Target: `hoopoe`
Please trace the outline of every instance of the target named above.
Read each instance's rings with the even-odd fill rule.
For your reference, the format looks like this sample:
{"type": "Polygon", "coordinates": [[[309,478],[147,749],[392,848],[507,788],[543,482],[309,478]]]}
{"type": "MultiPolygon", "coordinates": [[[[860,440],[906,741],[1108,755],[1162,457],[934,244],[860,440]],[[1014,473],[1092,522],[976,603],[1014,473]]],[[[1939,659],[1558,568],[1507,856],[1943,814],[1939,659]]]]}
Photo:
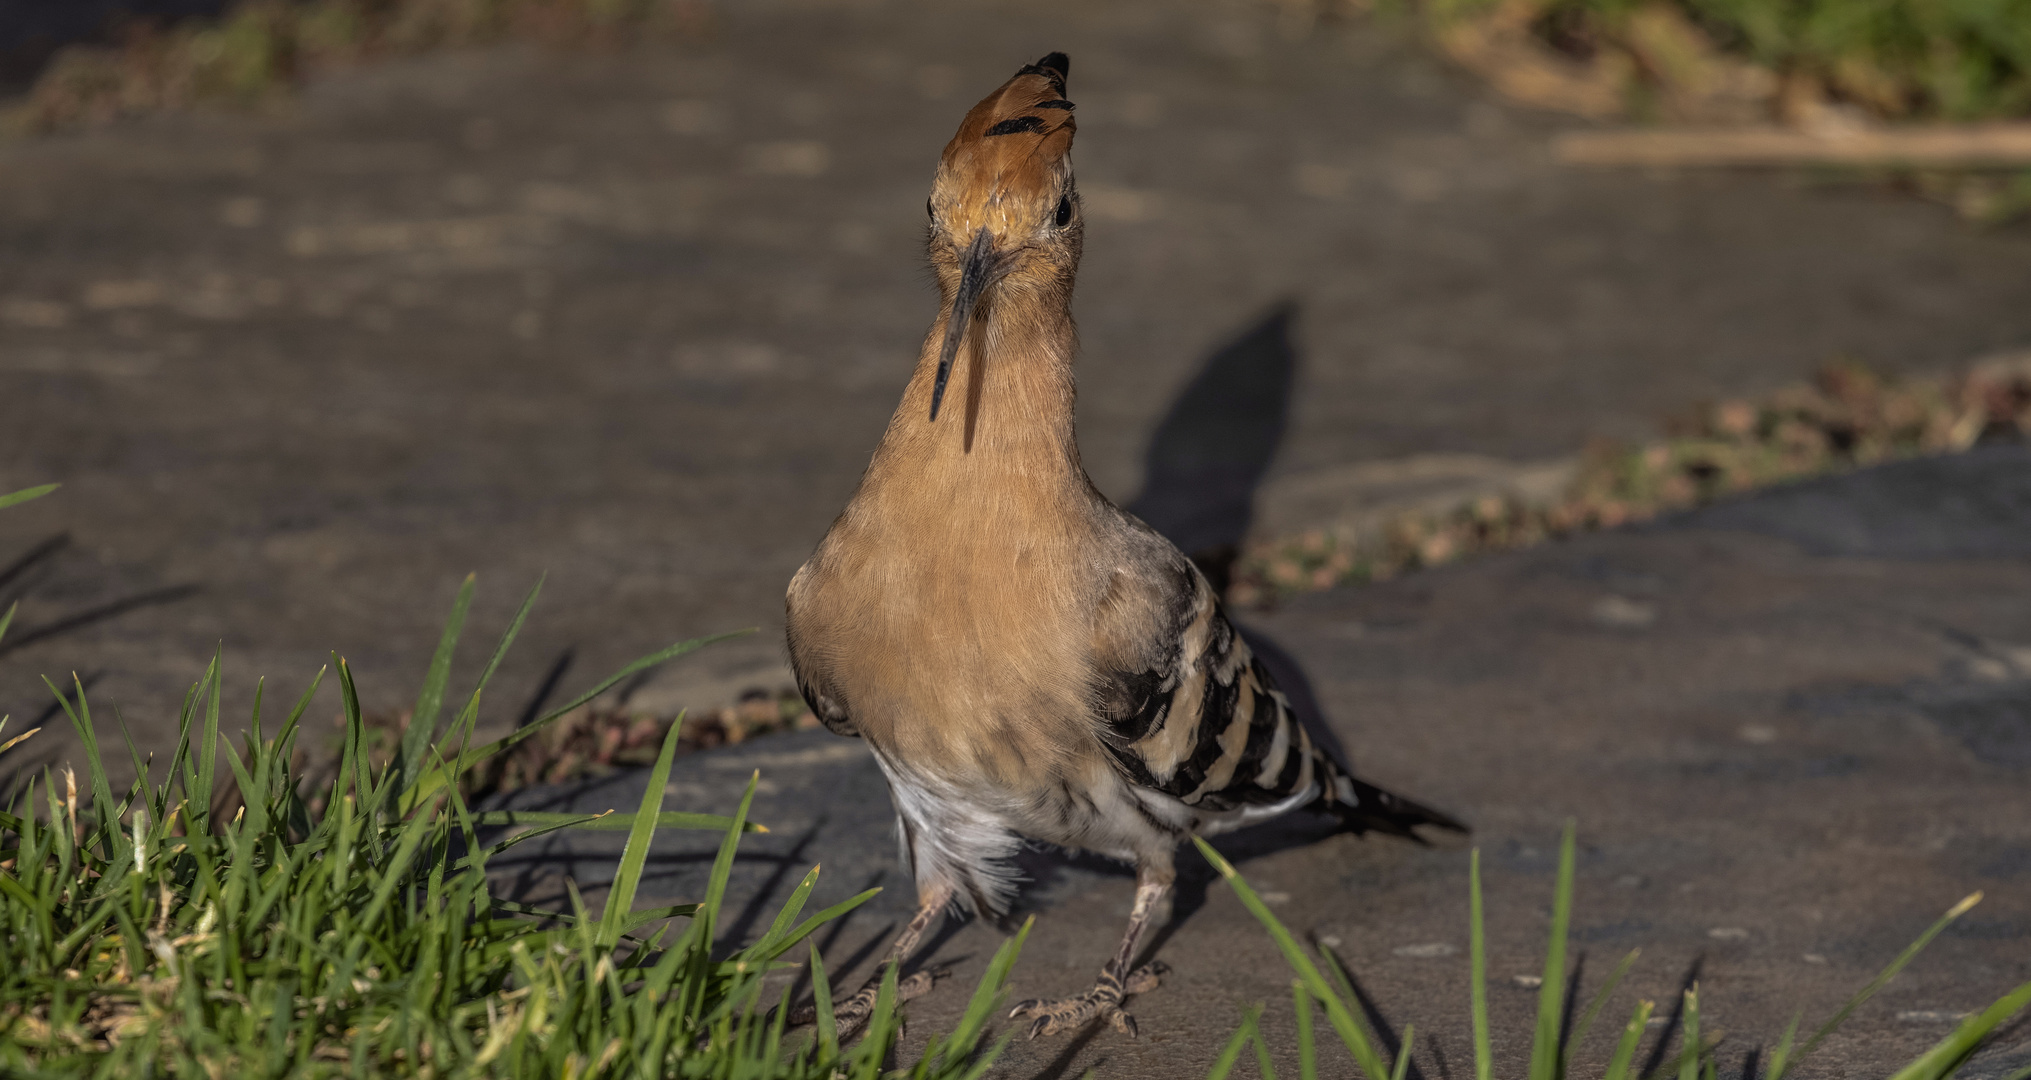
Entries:
{"type": "MultiPolygon", "coordinates": [[[[1227,617],[1206,578],[1173,544],[1099,494],[1083,470],[1074,431],[1074,325],[1069,308],[1082,242],[1082,216],[1069,156],[1075,128],[1064,53],[1053,53],[1023,69],[971,110],[946,148],[928,201],[930,258],[942,291],[942,311],[857,491],[787,590],[787,642],[802,692],[816,715],[836,733],[866,738],[890,785],[904,861],[914,872],[921,908],[892,946],[888,962],[901,964],[947,907],[1001,914],[1017,887],[1009,861],[1025,838],[1131,861],[1138,881],[1128,928],[1092,990],[1072,999],[1022,1001],[1011,1015],[1034,1018],[1030,1036],[1072,1030],[1097,1017],[1133,1038],[1125,997],[1155,988],[1162,965],[1133,966],[1139,941],[1173,880],[1175,850],[1188,835],[1220,833],[1307,806],[1332,813],[1351,832],[1375,829],[1410,836],[1417,825],[1461,828],[1449,817],[1355,779],[1313,742],[1227,617]]],[[[873,982],[837,1008],[844,1029],[863,1023],[876,996],[873,982]]],[[[931,976],[920,972],[902,985],[905,997],[928,989],[931,976]]]]}

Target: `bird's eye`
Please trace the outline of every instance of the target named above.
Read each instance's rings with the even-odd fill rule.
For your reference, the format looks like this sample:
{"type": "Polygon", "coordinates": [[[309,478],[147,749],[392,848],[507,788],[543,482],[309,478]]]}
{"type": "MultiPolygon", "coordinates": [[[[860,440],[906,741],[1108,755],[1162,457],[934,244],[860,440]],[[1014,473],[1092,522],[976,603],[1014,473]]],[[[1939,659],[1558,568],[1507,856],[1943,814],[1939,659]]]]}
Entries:
{"type": "Polygon", "coordinates": [[[1069,222],[1072,211],[1069,195],[1062,196],[1056,211],[1055,220],[1056,226],[1063,227],[1069,222]]]}

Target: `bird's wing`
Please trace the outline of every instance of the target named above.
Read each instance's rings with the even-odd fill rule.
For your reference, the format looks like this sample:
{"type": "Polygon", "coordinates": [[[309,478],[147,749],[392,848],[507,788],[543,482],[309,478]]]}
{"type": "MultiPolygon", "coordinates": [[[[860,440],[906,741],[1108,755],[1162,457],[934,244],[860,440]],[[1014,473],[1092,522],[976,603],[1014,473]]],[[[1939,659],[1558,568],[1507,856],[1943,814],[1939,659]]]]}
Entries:
{"type": "Polygon", "coordinates": [[[1273,804],[1312,805],[1338,816],[1349,831],[1378,830],[1421,840],[1413,830],[1423,824],[1464,832],[1465,827],[1448,815],[1379,788],[1350,774],[1308,735],[1290,703],[1226,615],[1209,581],[1175,548],[1151,534],[1145,557],[1115,570],[1096,617],[1097,704],[1102,740],[1129,781],[1214,813],[1273,804]]]}
{"type": "Polygon", "coordinates": [[[800,693],[817,718],[829,729],[836,734],[859,738],[860,730],[837,697],[828,693],[820,685],[822,681],[814,675],[808,676],[801,669],[797,674],[797,682],[800,693]]]}
{"type": "Polygon", "coordinates": [[[1282,802],[1316,788],[1331,765],[1303,730],[1284,695],[1226,617],[1209,582],[1183,555],[1166,545],[1114,569],[1095,621],[1096,702],[1102,737],[1124,775],[1132,782],[1212,811],[1282,802]]]}
{"type": "Polygon", "coordinates": [[[786,641],[793,670],[800,693],[816,717],[833,733],[857,738],[861,733],[846,709],[842,696],[833,689],[825,663],[800,635],[799,600],[816,557],[793,576],[788,592],[786,610],[786,641]]]}

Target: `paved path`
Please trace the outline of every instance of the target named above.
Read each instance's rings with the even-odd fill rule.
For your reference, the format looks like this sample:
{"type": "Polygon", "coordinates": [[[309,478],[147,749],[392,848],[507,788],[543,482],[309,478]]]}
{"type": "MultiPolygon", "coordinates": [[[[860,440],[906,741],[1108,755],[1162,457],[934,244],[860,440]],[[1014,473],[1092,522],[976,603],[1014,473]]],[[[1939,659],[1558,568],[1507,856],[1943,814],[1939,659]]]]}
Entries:
{"type": "Polygon", "coordinates": [[[5,586],[24,606],[0,666],[0,708],[33,717],[48,703],[36,677],[78,670],[152,748],[166,745],[172,708],[220,641],[242,707],[256,675],[296,688],[337,648],[351,658],[371,706],[408,701],[459,578],[481,574],[475,634],[491,635],[537,575],[549,573],[543,604],[491,702],[490,723],[509,723],[559,661],[568,687],[679,637],[758,624],[761,635],[639,689],[640,704],[714,703],[780,676],[780,590],[854,485],[934,310],[920,258],[921,196],[938,151],[964,108],[1024,59],[1056,47],[1074,56],[1080,174],[1093,221],[1078,306],[1085,342],[1081,427],[1086,459],[1103,490],[1132,497],[1156,422],[1206,354],[1290,299],[1299,379],[1272,482],[1378,459],[1463,451],[1522,461],[1569,454],[1591,436],[1646,433],[1659,413],[1793,379],[1836,351],[1901,370],[1934,368],[2031,337],[2031,232],[1973,233],[1935,207],[1863,189],[1814,191],[1768,177],[1574,174],[1548,162],[1544,137],[1558,122],[1505,108],[1389,34],[1356,25],[1290,32],[1270,9],[1200,0],[1079,4],[728,4],[710,40],[599,56],[509,48],[396,62],[318,81],[297,108],[272,116],[189,114],[0,148],[0,485],[65,481],[61,495],[0,516],[0,566],[26,560],[5,586]]]}
{"type": "MultiPolygon", "coordinates": [[[[1896,466],[1766,494],[1656,526],[1503,554],[1373,587],[1315,595],[1254,624],[1295,655],[1364,774],[1462,816],[1484,856],[1498,1074],[1522,1075],[1536,995],[1513,979],[1539,970],[1560,824],[1575,817],[1581,829],[1573,939],[1587,999],[1629,949],[1644,952],[1607,1015],[1624,1018],[1640,997],[1671,1004],[1683,982],[1698,979],[1707,1031],[1725,1031],[1721,1075],[1739,1075],[1747,1054],[1769,1050],[1795,1011],[1814,1028],[1956,900],[1979,888],[1988,895],[1804,1065],[1804,1076],[1882,1075],[2031,974],[2031,449],[2012,447],[1896,466]]],[[[1318,822],[1288,821],[1220,841],[1292,930],[1332,944],[1388,1025],[1418,1030],[1417,1067],[1425,1078],[1469,1076],[1465,847],[1326,835],[1318,822]]],[[[825,943],[830,964],[866,971],[879,934],[908,916],[913,892],[897,867],[881,774],[859,744],[817,730],[683,759],[669,787],[670,806],[727,807],[756,768],[763,780],[754,815],[776,831],[750,840],[733,891],[732,935],[756,934],[810,864],[824,865],[816,903],[882,884],[887,891],[825,943]]],[[[1175,968],[1163,988],[1133,1002],[1145,1037],[1132,1044],[1107,1031],[1013,1047],[1006,1076],[1168,1078],[1199,1075],[1252,1002],[1268,1002],[1269,1041],[1292,1071],[1289,975],[1267,937],[1195,855],[1186,854],[1177,904],[1152,950],[1175,968]]],[[[1025,906],[1038,920],[1013,985],[1017,997],[1081,991],[1114,945],[1134,889],[1124,869],[1031,854],[1025,906]]],[[[971,923],[937,944],[934,959],[955,966],[950,988],[911,1006],[920,1036],[955,1021],[1001,933],[971,923]]],[[[560,871],[591,884],[608,880],[621,840],[613,836],[526,853],[527,895],[556,894],[560,871]]],[[[645,888],[673,901],[699,895],[714,839],[687,833],[662,840],[645,888]]],[[[578,788],[519,792],[522,806],[589,811],[638,806],[644,776],[639,771],[578,788]]],[[[2021,1028],[1964,1075],[1999,1078],[2031,1061],[2031,1039],[2021,1028]]],[[[1612,1018],[1575,1052],[1576,1076],[1598,1075],[1620,1025],[1612,1018]]]]}

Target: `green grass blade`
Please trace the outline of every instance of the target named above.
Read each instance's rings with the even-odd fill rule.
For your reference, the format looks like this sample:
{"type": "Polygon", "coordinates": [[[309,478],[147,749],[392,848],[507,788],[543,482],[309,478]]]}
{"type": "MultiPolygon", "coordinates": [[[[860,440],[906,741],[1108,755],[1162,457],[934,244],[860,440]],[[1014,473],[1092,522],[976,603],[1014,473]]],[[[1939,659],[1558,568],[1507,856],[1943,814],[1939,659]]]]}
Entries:
{"type": "Polygon", "coordinates": [[[1329,1020],[1368,1080],[1387,1080],[1388,1075],[1373,1047],[1345,1002],[1328,984],[1324,977],[1287,930],[1227,861],[1203,838],[1194,836],[1193,840],[1203,856],[1214,866],[1244,905],[1266,928],[1290,965],[1325,1009],[1329,1020]]]}
{"type": "Polygon", "coordinates": [[[1701,1055],[1700,1039],[1701,1033],[1698,987],[1696,983],[1684,993],[1683,1030],[1683,1049],[1679,1063],[1679,1080],[1699,1080],[1699,1066],[1701,1055]]]}
{"type": "Polygon", "coordinates": [[[1601,1080],[1627,1080],[1634,1056],[1645,1033],[1654,1007],[1654,1002],[1644,1001],[1639,1003],[1617,1044],[1609,1065],[1601,1080]]]}
{"type": "MultiPolygon", "coordinates": [[[[1796,1035],[1803,1014],[1795,1014],[1785,1030],[1773,1052],[1764,1080],[1781,1080],[1791,1062],[1796,1035]]],[[[1752,1077],[1744,1080],[1756,1080],[1752,1077]]]]}
{"type": "Polygon", "coordinates": [[[447,766],[423,774],[407,793],[408,804],[412,806],[442,787],[452,782],[478,759],[465,748],[478,721],[479,703],[486,688],[519,634],[543,587],[544,577],[540,577],[524,599],[482,671],[459,714],[454,719],[446,741],[458,743],[459,749],[447,766]]]}
{"type": "Polygon", "coordinates": [[[1851,999],[1802,1046],[1792,1060],[1796,1061],[1808,1055],[1826,1038],[1830,1035],[1861,1005],[1868,1000],[1894,977],[1947,926],[1978,903],[1984,895],[1978,891],[1962,899],[1889,964],[1867,985],[1851,999]]]}
{"type": "MultiPolygon", "coordinates": [[[[706,942],[716,940],[717,918],[731,873],[741,831],[740,826],[745,823],[760,778],[757,769],[751,776],[735,816],[735,825],[726,832],[711,871],[702,903],[701,920],[706,942]]],[[[891,965],[891,977],[895,966],[891,965]]]]}
{"type": "Polygon", "coordinates": [[[819,927],[838,918],[868,901],[882,891],[880,887],[875,887],[842,901],[807,918],[785,934],[766,953],[753,958],[764,961],[774,959],[801,942],[819,927]]]}
{"type": "Polygon", "coordinates": [[[801,881],[779,910],[768,931],[754,944],[743,950],[743,955],[756,959],[780,954],[770,952],[776,943],[784,939],[795,924],[820,876],[821,868],[815,865],[801,881]]]}
{"type": "Polygon", "coordinates": [[[1207,1080],[1225,1080],[1238,1061],[1241,1053],[1255,1033],[1258,1018],[1262,1010],[1262,1005],[1248,1007],[1241,1024],[1230,1038],[1207,1075],[1207,1080]]]}
{"type": "MultiPolygon", "coordinates": [[[[528,830],[505,838],[458,861],[453,868],[482,865],[488,860],[528,841],[569,829],[600,831],[634,831],[643,816],[638,813],[623,815],[610,811],[585,815],[508,811],[464,816],[463,820],[473,827],[489,825],[527,825],[528,830]]],[[[717,826],[717,831],[723,831],[733,824],[733,819],[716,816],[673,812],[650,815],[654,820],[654,828],[675,827],[696,829],[717,826]]],[[[742,831],[767,833],[768,828],[754,823],[744,823],[742,831]]]]}
{"type": "MultiPolygon", "coordinates": [[[[242,797],[242,805],[245,816],[243,827],[249,834],[260,835],[267,830],[267,808],[266,793],[242,762],[239,754],[233,751],[229,745],[224,756],[231,770],[242,797]]],[[[250,746],[249,754],[255,753],[254,748],[250,746]]]]}
{"type": "Polygon", "coordinates": [[[1313,1026],[1313,1000],[1303,981],[1293,980],[1292,989],[1297,1032],[1300,1080],[1318,1080],[1318,1069],[1313,1026]]]}
{"type": "Polygon", "coordinates": [[[1469,875],[1470,897],[1470,993],[1472,1021],[1475,1080],[1492,1080],[1492,1055],[1487,997],[1487,970],[1484,921],[1483,894],[1480,871],[1479,848],[1470,851],[1469,875]]]}
{"type": "Polygon", "coordinates": [[[510,749],[541,731],[547,726],[637,673],[670,661],[717,642],[754,633],[752,628],[680,642],[657,652],[636,660],[561,706],[546,713],[508,735],[470,751],[469,758],[474,762],[510,749]]]}
{"type": "Polygon", "coordinates": [[[1891,1080],[1939,1080],[1952,1074],[1978,1047],[1987,1036],[2031,1003],[2031,982],[2018,987],[1980,1013],[1963,1021],[1957,1030],[1893,1076],[1891,1080]]]}
{"type": "Polygon", "coordinates": [[[1529,1076],[1531,1080],[1560,1080],[1560,1034],[1564,1003],[1567,943],[1571,911],[1575,852],[1575,823],[1568,819],[1562,835],[1551,926],[1540,988],[1529,1076]]]}
{"type": "Polygon", "coordinates": [[[430,745],[436,730],[457,642],[460,637],[474,594],[476,576],[469,574],[462,583],[434,654],[402,740],[398,770],[403,794],[413,785],[426,748],[430,745]]]}
{"type": "Polygon", "coordinates": [[[984,1030],[997,1011],[1000,996],[1034,926],[1035,918],[1030,915],[1014,935],[1003,942],[998,948],[969,1003],[968,1008],[954,1031],[954,1042],[970,1047],[984,1030]]]}
{"type": "Polygon", "coordinates": [[[1411,1060],[1414,1048],[1414,1025],[1406,1024],[1390,1080],[1404,1080],[1411,1060]]]}
{"type": "Polygon", "coordinates": [[[433,824],[425,818],[415,818],[402,827],[394,854],[380,869],[381,877],[369,904],[360,917],[361,928],[368,931],[372,930],[397,889],[413,881],[407,872],[412,858],[433,824]]]}
{"type": "MultiPolygon", "coordinates": [[[[640,814],[625,814],[609,811],[593,814],[572,814],[515,810],[481,812],[471,816],[476,827],[522,826],[545,829],[564,828],[593,831],[615,831],[632,830],[640,818],[640,814]]],[[[727,816],[674,811],[662,811],[653,815],[657,829],[683,829],[722,832],[733,824],[734,819],[727,816]]],[[[743,832],[767,833],[770,829],[758,823],[745,822],[743,832]]]]}
{"type": "MultiPolygon", "coordinates": [[[[600,923],[597,939],[600,945],[611,947],[619,942],[625,920],[631,911],[656,828],[656,818],[667,792],[668,778],[674,758],[681,724],[681,718],[670,726],[648,780],[636,819],[631,829],[600,923]]],[[[738,829],[729,829],[730,835],[738,837],[738,829]]],[[[749,793],[751,799],[753,786],[751,782],[749,793]]]]}
{"type": "MultiPolygon", "coordinates": [[[[428,796],[477,763],[512,748],[543,730],[549,725],[632,675],[719,641],[753,632],[745,630],[682,642],[635,661],[568,703],[503,737],[477,747],[462,749],[449,767],[428,771],[421,775],[410,796],[412,803],[428,796]]],[[[479,690],[475,689],[473,698],[454,725],[462,740],[469,736],[475,722],[479,690]]],[[[496,661],[512,639],[535,596],[533,592],[496,655],[496,661]]],[[[490,677],[493,667],[491,663],[486,674],[490,677]]]]}
{"type": "Polygon", "coordinates": [[[0,640],[4,640],[5,633],[10,626],[18,610],[18,601],[10,604],[4,615],[0,615],[0,640]]]}
{"type": "Polygon", "coordinates": [[[212,669],[213,673],[206,703],[197,761],[198,790],[190,793],[197,809],[205,815],[205,832],[213,832],[210,814],[213,806],[217,763],[220,717],[220,706],[223,678],[223,644],[216,649],[212,669]]]}
{"type": "Polygon", "coordinates": [[[810,971],[815,1005],[817,1038],[819,1047],[828,1053],[835,1050],[838,1042],[836,1017],[833,1005],[830,983],[817,945],[814,941],[810,946],[810,971]]]}
{"type": "Polygon", "coordinates": [[[58,489],[62,484],[53,483],[20,490],[0,496],[0,509],[11,507],[46,495],[58,489]]]}
{"type": "MultiPolygon", "coordinates": [[[[1258,1023],[1256,1030],[1252,1032],[1250,1042],[1254,1052],[1261,1080],[1276,1080],[1276,1072],[1258,1023]]],[[[1409,1055],[1407,1047],[1402,1057],[1402,1063],[1407,1064],[1409,1055]]],[[[1395,1080],[1402,1080],[1402,1069],[1401,1064],[1395,1080]]],[[[1406,1026],[1406,1041],[1412,1033],[1412,1028],[1406,1026]]]]}
{"type": "Polygon", "coordinates": [[[679,904],[631,912],[623,922],[623,932],[629,934],[649,923],[672,918],[693,916],[700,906],[696,904],[679,904]]]}
{"type": "MultiPolygon", "coordinates": [[[[1640,955],[1640,950],[1632,950],[1619,963],[1583,1012],[1574,1027],[1566,1045],[1566,1054],[1569,1059],[1572,1050],[1581,1044],[1612,995],[1640,955]]],[[[1568,1061],[1561,1061],[1561,1075],[1565,1074],[1568,1061]]]]}
{"type": "MultiPolygon", "coordinates": [[[[108,820],[116,804],[111,792],[86,694],[80,678],[73,673],[74,699],[67,699],[46,677],[43,682],[56,694],[59,703],[79,736],[80,744],[87,758],[90,804],[101,812],[94,828],[105,837],[109,853],[117,854],[121,846],[122,833],[115,821],[108,820]]],[[[85,843],[81,836],[78,843],[85,843]]]]}

